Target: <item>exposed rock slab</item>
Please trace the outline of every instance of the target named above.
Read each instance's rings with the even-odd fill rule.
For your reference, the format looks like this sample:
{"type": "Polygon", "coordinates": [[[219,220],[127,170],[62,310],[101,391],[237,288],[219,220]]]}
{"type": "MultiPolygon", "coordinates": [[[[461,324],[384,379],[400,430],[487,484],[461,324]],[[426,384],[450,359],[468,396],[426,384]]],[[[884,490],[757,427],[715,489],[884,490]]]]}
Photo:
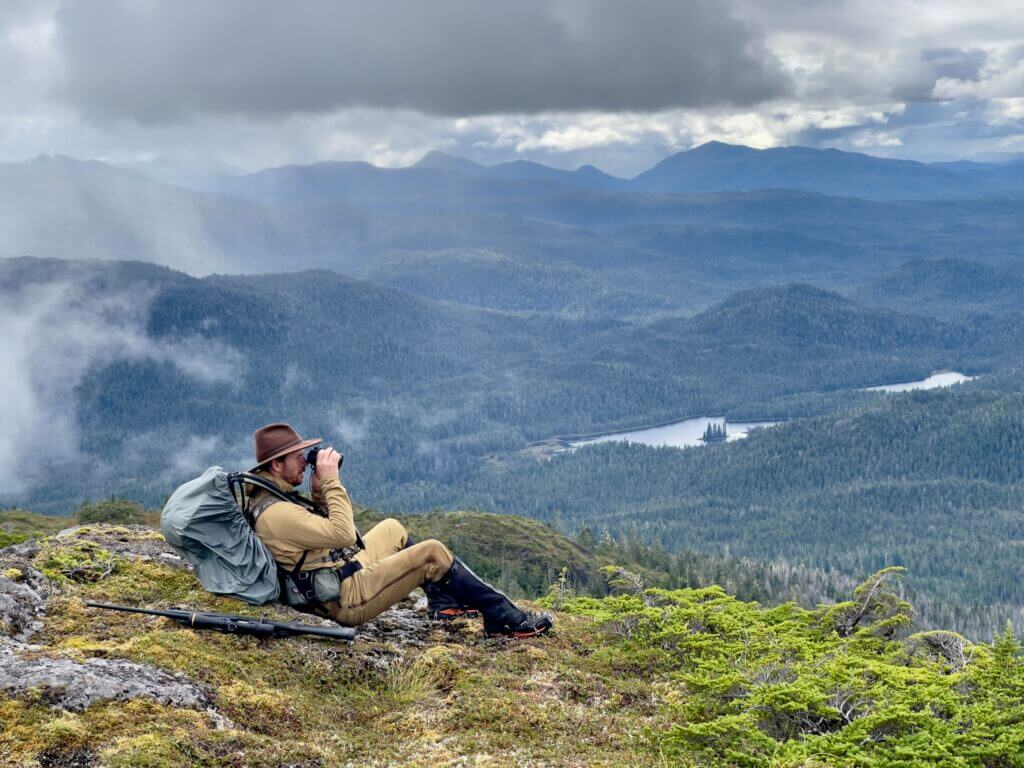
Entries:
{"type": "Polygon", "coordinates": [[[51,584],[30,562],[38,551],[38,547],[34,540],[0,550],[0,636],[7,635],[18,641],[27,641],[42,628],[46,602],[52,590],[51,584]]]}
{"type": "Polygon", "coordinates": [[[421,647],[429,641],[429,632],[438,625],[427,619],[425,599],[421,604],[414,595],[404,599],[372,620],[358,627],[357,641],[378,641],[413,647],[421,647]]]}
{"type": "Polygon", "coordinates": [[[79,712],[100,701],[123,701],[147,697],[165,705],[203,710],[212,710],[212,703],[203,690],[183,676],[174,675],[150,666],[122,660],[92,659],[82,662],[61,658],[21,658],[18,647],[11,643],[0,644],[0,690],[11,695],[30,695],[48,706],[79,712]]]}
{"type": "Polygon", "coordinates": [[[94,542],[113,554],[133,561],[154,561],[179,570],[191,570],[190,565],[174,552],[157,530],[141,525],[114,526],[99,524],[75,526],[59,531],[54,537],[57,541],[78,540],[85,540],[94,542]]]}

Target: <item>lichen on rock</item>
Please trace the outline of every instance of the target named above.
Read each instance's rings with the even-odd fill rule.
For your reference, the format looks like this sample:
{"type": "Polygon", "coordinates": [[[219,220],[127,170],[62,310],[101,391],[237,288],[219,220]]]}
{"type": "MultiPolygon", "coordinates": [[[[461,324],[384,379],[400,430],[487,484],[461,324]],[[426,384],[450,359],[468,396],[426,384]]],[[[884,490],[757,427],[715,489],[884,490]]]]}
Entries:
{"type": "Polygon", "coordinates": [[[0,691],[16,695],[27,695],[35,702],[70,711],[81,711],[100,701],[124,701],[145,697],[166,705],[203,710],[210,710],[212,705],[206,693],[198,686],[180,675],[173,675],[150,666],[121,660],[91,659],[81,662],[65,658],[22,658],[17,644],[7,643],[0,646],[0,691]]]}
{"type": "Polygon", "coordinates": [[[46,602],[52,590],[50,583],[39,570],[31,564],[38,551],[38,545],[32,540],[0,550],[0,627],[0,633],[21,642],[30,640],[32,636],[42,628],[46,602]]]}

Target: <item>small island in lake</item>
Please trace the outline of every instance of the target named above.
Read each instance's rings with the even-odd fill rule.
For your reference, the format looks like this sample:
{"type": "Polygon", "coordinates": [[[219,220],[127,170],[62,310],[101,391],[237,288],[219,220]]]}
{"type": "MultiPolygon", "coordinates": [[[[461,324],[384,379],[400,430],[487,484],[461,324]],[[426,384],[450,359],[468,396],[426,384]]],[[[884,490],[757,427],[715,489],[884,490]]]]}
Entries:
{"type": "Polygon", "coordinates": [[[701,438],[706,443],[726,442],[727,436],[726,423],[724,422],[720,425],[713,423],[709,423],[701,438]]]}

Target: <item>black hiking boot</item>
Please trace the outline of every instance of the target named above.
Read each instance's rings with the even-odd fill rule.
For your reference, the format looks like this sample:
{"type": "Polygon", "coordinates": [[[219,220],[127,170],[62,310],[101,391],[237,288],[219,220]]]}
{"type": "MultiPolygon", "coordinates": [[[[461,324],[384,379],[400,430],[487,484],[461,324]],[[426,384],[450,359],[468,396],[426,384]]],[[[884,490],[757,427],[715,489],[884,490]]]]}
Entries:
{"type": "MultiPolygon", "coordinates": [[[[457,619],[475,619],[480,615],[477,610],[465,607],[452,597],[443,586],[435,582],[426,582],[420,586],[428,598],[427,617],[432,620],[449,621],[457,619]]],[[[409,548],[416,543],[413,537],[407,531],[406,540],[403,549],[409,548]]]]}
{"type": "Polygon", "coordinates": [[[507,636],[522,639],[541,635],[546,633],[553,625],[552,617],[547,613],[537,613],[523,611],[515,607],[515,615],[498,618],[485,616],[484,627],[485,634],[489,636],[507,636]]]}
{"type": "Polygon", "coordinates": [[[428,618],[432,620],[449,621],[457,619],[475,619],[480,615],[477,610],[460,605],[447,591],[444,587],[432,582],[426,582],[421,586],[427,597],[428,603],[427,608],[428,618]]]}
{"type": "Polygon", "coordinates": [[[537,614],[522,611],[505,595],[480,578],[457,557],[451,568],[439,584],[458,604],[479,610],[484,615],[484,632],[490,636],[499,635],[520,638],[536,636],[546,633],[553,625],[550,614],[537,614]]]}

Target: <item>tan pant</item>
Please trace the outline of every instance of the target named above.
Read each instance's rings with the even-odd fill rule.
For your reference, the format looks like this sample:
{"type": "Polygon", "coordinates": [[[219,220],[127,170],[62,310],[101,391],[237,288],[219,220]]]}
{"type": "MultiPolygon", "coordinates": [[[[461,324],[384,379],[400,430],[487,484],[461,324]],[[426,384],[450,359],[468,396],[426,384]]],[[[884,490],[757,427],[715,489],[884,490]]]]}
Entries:
{"type": "Polygon", "coordinates": [[[408,595],[412,590],[428,581],[438,581],[450,568],[454,559],[450,551],[437,540],[425,540],[403,550],[408,537],[406,530],[396,519],[385,519],[363,535],[365,548],[355,556],[364,567],[342,582],[339,601],[326,604],[333,619],[344,626],[356,626],[373,618],[408,595]]]}

